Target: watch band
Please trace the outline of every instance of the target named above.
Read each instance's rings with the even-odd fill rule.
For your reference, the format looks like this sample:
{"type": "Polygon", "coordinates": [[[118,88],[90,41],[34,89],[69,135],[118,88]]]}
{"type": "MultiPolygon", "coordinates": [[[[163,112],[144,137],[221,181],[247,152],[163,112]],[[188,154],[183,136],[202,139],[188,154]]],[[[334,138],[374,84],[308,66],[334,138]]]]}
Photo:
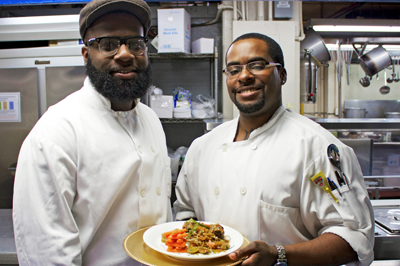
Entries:
{"type": "Polygon", "coordinates": [[[273,266],[287,266],[286,252],[282,245],[274,245],[276,248],[278,252],[278,258],[276,264],[273,266]]]}

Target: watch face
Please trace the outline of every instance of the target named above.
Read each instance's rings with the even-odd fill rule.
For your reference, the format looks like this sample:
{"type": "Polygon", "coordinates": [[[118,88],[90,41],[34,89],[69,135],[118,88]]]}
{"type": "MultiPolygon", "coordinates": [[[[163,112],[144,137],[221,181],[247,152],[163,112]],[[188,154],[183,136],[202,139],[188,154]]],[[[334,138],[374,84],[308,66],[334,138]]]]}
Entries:
{"type": "Polygon", "coordinates": [[[278,262],[274,265],[277,266],[287,266],[286,262],[278,262]]]}

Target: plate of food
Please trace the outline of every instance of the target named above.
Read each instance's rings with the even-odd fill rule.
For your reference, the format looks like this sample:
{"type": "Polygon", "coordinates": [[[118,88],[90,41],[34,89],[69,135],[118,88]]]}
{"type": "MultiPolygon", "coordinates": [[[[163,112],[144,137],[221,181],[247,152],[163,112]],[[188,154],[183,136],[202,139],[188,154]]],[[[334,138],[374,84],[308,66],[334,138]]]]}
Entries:
{"type": "Polygon", "coordinates": [[[187,221],[165,223],[151,227],[143,235],[143,241],[151,248],[161,253],[176,259],[188,261],[207,260],[218,258],[225,256],[241,247],[244,240],[242,234],[230,227],[216,223],[204,222],[199,222],[191,219],[187,221]]]}

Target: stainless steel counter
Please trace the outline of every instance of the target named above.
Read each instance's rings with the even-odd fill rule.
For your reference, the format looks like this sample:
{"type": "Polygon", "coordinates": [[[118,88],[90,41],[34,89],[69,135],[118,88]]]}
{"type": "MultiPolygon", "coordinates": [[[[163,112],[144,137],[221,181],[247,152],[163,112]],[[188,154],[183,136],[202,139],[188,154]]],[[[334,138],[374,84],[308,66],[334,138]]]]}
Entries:
{"type": "Polygon", "coordinates": [[[13,231],[12,216],[12,209],[0,209],[0,264],[6,264],[10,265],[14,264],[17,265],[18,261],[16,251],[13,231]]]}
{"type": "Polygon", "coordinates": [[[380,118],[341,118],[339,119],[316,119],[316,122],[320,124],[320,125],[328,130],[341,131],[378,131],[382,130],[385,131],[396,132],[400,131],[400,118],[392,118],[388,119],[380,118]]]}

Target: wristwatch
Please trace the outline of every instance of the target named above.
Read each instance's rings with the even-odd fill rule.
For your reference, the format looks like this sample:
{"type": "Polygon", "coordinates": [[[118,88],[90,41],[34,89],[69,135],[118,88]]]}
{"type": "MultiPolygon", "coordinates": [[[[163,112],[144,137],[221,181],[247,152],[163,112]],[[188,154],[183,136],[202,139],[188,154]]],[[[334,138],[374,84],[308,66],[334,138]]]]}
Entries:
{"type": "Polygon", "coordinates": [[[278,257],[277,262],[273,265],[276,266],[287,266],[287,262],[285,249],[280,245],[274,245],[276,248],[278,252],[278,257]]]}

